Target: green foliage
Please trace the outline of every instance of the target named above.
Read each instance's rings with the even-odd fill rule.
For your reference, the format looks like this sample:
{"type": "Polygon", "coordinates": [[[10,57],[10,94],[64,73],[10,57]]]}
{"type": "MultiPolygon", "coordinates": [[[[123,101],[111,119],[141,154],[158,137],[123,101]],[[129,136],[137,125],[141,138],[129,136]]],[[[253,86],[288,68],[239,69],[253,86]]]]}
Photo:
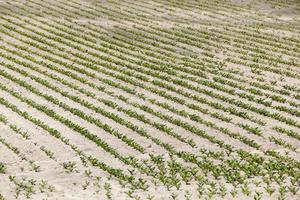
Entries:
{"type": "Polygon", "coordinates": [[[2,174],[6,172],[6,168],[4,164],[5,163],[1,163],[0,161],[0,173],[2,173],[2,174]]]}

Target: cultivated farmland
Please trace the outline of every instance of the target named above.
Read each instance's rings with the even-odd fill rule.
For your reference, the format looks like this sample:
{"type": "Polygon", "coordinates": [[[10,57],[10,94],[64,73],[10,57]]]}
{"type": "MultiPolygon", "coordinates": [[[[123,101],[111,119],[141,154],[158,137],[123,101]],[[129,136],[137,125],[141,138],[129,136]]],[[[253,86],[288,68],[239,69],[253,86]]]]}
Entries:
{"type": "Polygon", "coordinates": [[[296,0],[42,0],[1,0],[0,5],[0,200],[21,199],[164,199],[168,200],[219,199],[300,199],[300,21],[300,2],[296,0]]]}

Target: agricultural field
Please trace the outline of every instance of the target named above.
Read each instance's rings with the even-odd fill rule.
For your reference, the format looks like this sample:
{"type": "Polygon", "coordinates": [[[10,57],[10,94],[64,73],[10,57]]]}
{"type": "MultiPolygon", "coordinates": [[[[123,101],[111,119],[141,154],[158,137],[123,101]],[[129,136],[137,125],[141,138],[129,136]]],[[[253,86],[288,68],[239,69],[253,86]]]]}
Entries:
{"type": "Polygon", "coordinates": [[[25,199],[102,200],[106,199],[167,200],[222,199],[257,200],[274,199],[283,200],[300,199],[300,0],[295,0],[0,0],[0,200],[25,199]]]}

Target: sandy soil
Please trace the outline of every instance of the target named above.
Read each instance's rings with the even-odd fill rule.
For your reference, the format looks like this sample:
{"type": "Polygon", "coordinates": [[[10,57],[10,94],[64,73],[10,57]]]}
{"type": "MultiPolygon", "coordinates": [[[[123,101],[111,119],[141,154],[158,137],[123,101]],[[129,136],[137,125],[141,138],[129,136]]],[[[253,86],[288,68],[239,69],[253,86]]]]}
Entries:
{"type": "Polygon", "coordinates": [[[280,197],[287,199],[300,199],[299,193],[292,194],[298,187],[300,148],[299,136],[300,130],[299,110],[300,104],[299,76],[300,16],[296,8],[299,4],[294,1],[290,4],[276,1],[234,0],[222,2],[205,0],[196,2],[152,0],[126,1],[85,0],[56,1],[20,0],[12,2],[4,0],[0,2],[0,63],[0,199],[192,199],[276,199],[280,197]],[[255,160],[242,154],[240,150],[262,158],[255,160]],[[136,183],[144,182],[149,186],[145,189],[137,188],[136,183]],[[269,195],[266,190],[274,188],[274,194],[269,195]],[[275,127],[285,129],[285,133],[278,131],[275,127]],[[279,156],[272,156],[269,152],[277,152],[279,156]],[[231,81],[234,86],[220,81],[231,81]],[[247,169],[252,170],[250,175],[246,175],[247,169]],[[286,85],[295,86],[288,90],[286,85]],[[6,167],[1,172],[1,164],[6,167]],[[202,71],[206,77],[199,76],[202,71]]]}

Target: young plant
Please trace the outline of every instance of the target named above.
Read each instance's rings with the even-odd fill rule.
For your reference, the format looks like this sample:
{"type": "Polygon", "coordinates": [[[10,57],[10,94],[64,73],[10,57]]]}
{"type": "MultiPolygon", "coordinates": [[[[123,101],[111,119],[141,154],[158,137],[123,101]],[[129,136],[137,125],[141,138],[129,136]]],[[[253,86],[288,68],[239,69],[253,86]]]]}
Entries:
{"type": "Polygon", "coordinates": [[[74,171],[76,167],[76,163],[71,161],[67,161],[67,162],[62,163],[63,168],[65,169],[67,173],[70,173],[74,171]]]}
{"type": "Polygon", "coordinates": [[[2,173],[3,175],[6,171],[6,168],[4,164],[5,163],[1,163],[0,161],[0,175],[2,173]]]}

